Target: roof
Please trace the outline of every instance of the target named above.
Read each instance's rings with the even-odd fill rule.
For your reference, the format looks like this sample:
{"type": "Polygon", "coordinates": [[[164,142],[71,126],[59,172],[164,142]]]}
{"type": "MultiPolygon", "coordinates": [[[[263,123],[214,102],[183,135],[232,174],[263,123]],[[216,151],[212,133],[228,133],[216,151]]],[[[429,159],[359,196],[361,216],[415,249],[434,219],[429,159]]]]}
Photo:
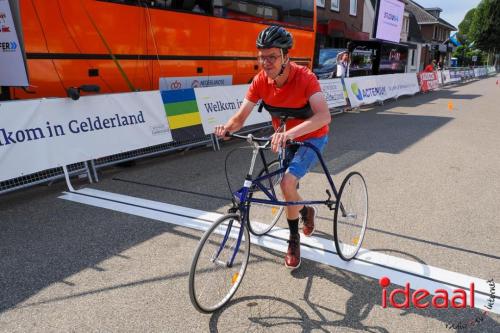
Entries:
{"type": "Polygon", "coordinates": [[[414,15],[419,25],[428,24],[440,24],[445,26],[449,28],[453,31],[455,31],[458,29],[443,19],[436,17],[431,14],[424,8],[415,2],[411,0],[407,0],[407,4],[405,9],[410,12],[414,15]]]}
{"type": "Polygon", "coordinates": [[[419,26],[415,16],[413,13],[409,12],[409,31],[407,39],[408,42],[415,42],[422,43],[425,41],[422,37],[420,26],[419,26]]]}

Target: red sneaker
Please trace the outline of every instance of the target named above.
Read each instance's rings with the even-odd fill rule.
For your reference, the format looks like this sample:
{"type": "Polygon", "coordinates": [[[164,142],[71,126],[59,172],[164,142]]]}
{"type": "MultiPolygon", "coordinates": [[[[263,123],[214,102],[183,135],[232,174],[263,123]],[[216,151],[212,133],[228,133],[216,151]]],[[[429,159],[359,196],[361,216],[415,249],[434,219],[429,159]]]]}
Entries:
{"type": "Polygon", "coordinates": [[[314,222],[316,214],[316,207],[306,206],[307,210],[307,214],[305,216],[301,216],[301,220],[303,224],[303,229],[302,229],[304,236],[309,237],[312,235],[315,229],[315,224],[314,222]]]}
{"type": "Polygon", "coordinates": [[[287,255],[285,257],[285,266],[293,270],[299,267],[301,262],[300,249],[300,236],[301,235],[298,234],[294,235],[290,235],[290,238],[288,242],[289,243],[287,255]]]}

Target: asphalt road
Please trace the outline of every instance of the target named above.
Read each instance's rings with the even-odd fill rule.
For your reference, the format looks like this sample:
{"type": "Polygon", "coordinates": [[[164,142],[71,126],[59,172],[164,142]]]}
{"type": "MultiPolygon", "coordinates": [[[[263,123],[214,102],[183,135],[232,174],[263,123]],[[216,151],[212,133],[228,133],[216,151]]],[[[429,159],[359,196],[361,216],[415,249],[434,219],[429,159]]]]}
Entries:
{"type": "MultiPolygon", "coordinates": [[[[0,197],[0,332],[7,332],[325,332],[500,332],[500,315],[478,309],[410,309],[382,308],[381,288],[377,279],[306,259],[298,270],[291,273],[283,266],[283,253],[253,245],[245,280],[232,301],[222,310],[210,315],[199,314],[190,303],[187,280],[193,252],[202,233],[193,229],[110,209],[100,208],[59,198],[66,189],[62,181],[48,186],[44,185],[0,197]],[[465,330],[449,329],[446,324],[468,324],[465,330]],[[475,318],[481,318],[481,323],[469,324],[475,318]]],[[[496,83],[498,76],[387,103],[334,117],[331,125],[330,142],[323,155],[337,185],[349,171],[357,170],[363,174],[368,185],[370,208],[369,229],[362,247],[372,251],[485,280],[500,282],[500,235],[499,230],[500,202],[500,109],[499,105],[500,87],[496,83]]],[[[223,142],[220,153],[203,148],[138,161],[133,167],[102,169],[97,185],[74,180],[75,188],[88,188],[210,212],[224,213],[228,207],[229,193],[224,175],[224,159],[229,152],[245,143],[223,142]]],[[[250,158],[248,149],[238,149],[228,158],[230,183],[234,187],[241,186],[250,158]]],[[[325,181],[320,169],[316,169],[301,181],[300,190],[303,198],[325,200],[325,181]]],[[[316,237],[331,239],[333,213],[320,207],[316,237]]],[[[281,220],[279,226],[286,227],[286,221],[281,220]]]]}

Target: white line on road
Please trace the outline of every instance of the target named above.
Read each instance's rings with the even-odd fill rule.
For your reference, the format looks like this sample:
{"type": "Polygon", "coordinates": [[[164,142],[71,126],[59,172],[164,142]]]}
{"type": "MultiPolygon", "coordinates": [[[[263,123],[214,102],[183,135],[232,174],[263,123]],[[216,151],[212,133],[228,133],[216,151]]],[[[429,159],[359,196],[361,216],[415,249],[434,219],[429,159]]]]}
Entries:
{"type": "MultiPolygon", "coordinates": [[[[333,241],[317,237],[303,237],[301,243],[301,253],[304,258],[377,279],[385,276],[389,277],[392,283],[402,286],[409,282],[413,290],[424,288],[432,293],[438,289],[445,289],[451,295],[456,288],[461,288],[468,291],[471,283],[475,284],[475,307],[488,311],[485,306],[490,298],[490,288],[487,281],[477,278],[377,252],[361,249],[356,258],[348,262],[343,261],[336,253],[333,241]]],[[[60,198],[75,202],[116,211],[198,230],[206,230],[221,214],[214,213],[123,195],[91,189],[83,189],[75,192],[65,192],[60,198]]],[[[259,237],[251,236],[251,243],[282,252],[286,252],[287,248],[288,230],[280,228],[275,228],[267,235],[259,237]]],[[[497,295],[491,312],[500,314],[500,299],[497,295]]]]}

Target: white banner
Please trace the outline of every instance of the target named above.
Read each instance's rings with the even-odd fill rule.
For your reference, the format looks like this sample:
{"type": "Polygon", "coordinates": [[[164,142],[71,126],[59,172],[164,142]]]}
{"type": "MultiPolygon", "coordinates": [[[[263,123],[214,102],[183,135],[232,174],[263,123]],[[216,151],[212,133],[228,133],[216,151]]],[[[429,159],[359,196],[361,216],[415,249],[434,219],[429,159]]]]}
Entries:
{"type": "Polygon", "coordinates": [[[376,39],[382,39],[394,42],[399,42],[401,33],[404,14],[405,3],[397,0],[379,0],[379,8],[377,20],[376,33],[376,39]]]}
{"type": "Polygon", "coordinates": [[[345,81],[349,99],[353,107],[385,100],[398,97],[404,95],[411,95],[416,93],[420,90],[417,78],[416,73],[405,73],[401,74],[396,74],[382,75],[362,77],[346,78],[345,81]]]}
{"type": "Polygon", "coordinates": [[[223,76],[204,76],[182,77],[170,77],[160,78],[160,84],[159,82],[160,91],[174,90],[216,86],[226,86],[232,84],[232,75],[225,75],[223,76]]]}
{"type": "Polygon", "coordinates": [[[320,85],[326,99],[329,109],[333,108],[347,105],[344,95],[343,85],[342,84],[341,79],[329,79],[327,80],[319,80],[320,85]]]}
{"type": "Polygon", "coordinates": [[[447,83],[457,82],[461,80],[461,79],[457,74],[458,72],[454,70],[445,70],[444,72],[443,70],[444,81],[445,85],[447,83]]]}
{"type": "Polygon", "coordinates": [[[0,86],[20,86],[25,87],[29,85],[23,54],[14,23],[14,21],[8,0],[0,0],[0,86]]]}
{"type": "MultiPolygon", "coordinates": [[[[225,124],[239,109],[247,92],[249,85],[235,85],[233,86],[227,86],[200,88],[194,88],[196,100],[200,114],[205,134],[212,134],[216,125],[225,124]]],[[[339,79],[323,80],[319,81],[321,87],[325,95],[329,108],[346,105],[346,101],[344,97],[343,88],[340,78],[339,79]]],[[[272,121],[268,111],[263,110],[262,113],[257,112],[258,106],[257,104],[245,123],[245,126],[268,122],[272,121]]]]}
{"type": "Polygon", "coordinates": [[[0,103],[0,181],[6,180],[52,168],[120,153],[172,141],[161,97],[158,91],[128,93],[81,97],[77,102],[67,98],[29,100],[0,103]]]}
{"type": "Polygon", "coordinates": [[[496,72],[496,70],[494,66],[488,66],[487,71],[488,74],[495,74],[496,72]]]}
{"type": "Polygon", "coordinates": [[[487,69],[483,67],[479,67],[481,68],[474,68],[474,71],[475,77],[479,77],[486,76],[487,74],[487,69]]]}
{"type": "MultiPolygon", "coordinates": [[[[200,114],[205,134],[212,134],[216,125],[224,124],[239,110],[248,89],[249,85],[235,85],[233,86],[227,86],[200,88],[194,88],[196,100],[200,114]]],[[[270,122],[271,118],[268,112],[264,110],[261,113],[257,112],[258,106],[257,104],[245,122],[245,126],[268,122],[270,122]]]]}

